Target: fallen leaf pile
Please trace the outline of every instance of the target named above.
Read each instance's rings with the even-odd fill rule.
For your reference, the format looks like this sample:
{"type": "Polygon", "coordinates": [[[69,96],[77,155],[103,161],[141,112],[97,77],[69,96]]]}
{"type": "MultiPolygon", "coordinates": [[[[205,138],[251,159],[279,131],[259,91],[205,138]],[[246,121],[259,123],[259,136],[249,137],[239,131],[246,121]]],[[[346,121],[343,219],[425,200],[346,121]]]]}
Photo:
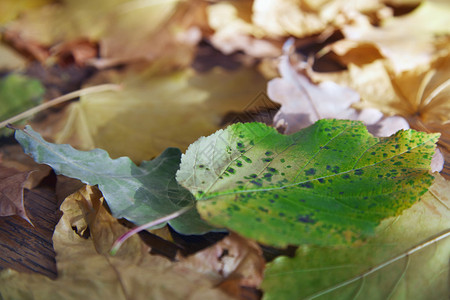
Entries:
{"type": "Polygon", "coordinates": [[[42,275],[21,274],[14,271],[2,272],[0,276],[2,283],[0,290],[2,297],[8,299],[78,299],[87,295],[91,297],[118,299],[197,299],[229,299],[225,291],[215,286],[233,275],[248,286],[259,284],[258,273],[261,274],[263,263],[259,257],[258,248],[253,247],[240,239],[231,237],[210,249],[205,250],[186,260],[182,259],[178,262],[171,262],[162,257],[148,255],[148,249],[137,236],[128,240],[115,257],[109,256],[109,245],[122,233],[128,230],[108,213],[102,205],[101,193],[88,186],[67,198],[61,206],[63,215],[55,230],[53,238],[57,259],[59,278],[54,281],[42,275]],[[240,252],[233,251],[223,257],[216,255],[223,248],[240,247],[240,252]],[[209,266],[207,271],[202,271],[201,264],[216,265],[214,272],[209,266]],[[220,264],[220,259],[227,260],[224,266],[220,264]],[[251,274],[246,273],[247,268],[252,270],[251,274]]]}
{"type": "Polygon", "coordinates": [[[372,0],[368,1],[254,0],[231,1],[179,0],[60,0],[3,0],[0,4],[0,253],[0,299],[394,299],[444,299],[449,298],[450,218],[450,4],[440,0],[372,0]],[[19,235],[37,237],[25,242],[19,235]]]}

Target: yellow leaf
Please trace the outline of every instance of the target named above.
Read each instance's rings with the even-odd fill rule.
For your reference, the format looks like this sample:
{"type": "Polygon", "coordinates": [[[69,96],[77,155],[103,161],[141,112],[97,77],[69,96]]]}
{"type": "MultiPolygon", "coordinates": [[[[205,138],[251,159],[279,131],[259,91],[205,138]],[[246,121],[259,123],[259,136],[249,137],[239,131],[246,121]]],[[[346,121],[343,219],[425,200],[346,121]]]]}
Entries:
{"type": "Polygon", "coordinates": [[[23,11],[32,9],[37,8],[51,2],[53,0],[23,0],[19,1],[15,0],[2,0],[0,3],[0,24],[4,24],[16,18],[23,11]]]}
{"type": "Polygon", "coordinates": [[[254,69],[243,69],[232,72],[216,69],[204,74],[197,74],[191,69],[162,75],[146,72],[130,72],[124,75],[110,76],[109,81],[122,82],[124,87],[122,91],[98,93],[81,97],[80,102],[72,104],[63,130],[55,137],[56,143],[68,143],[85,150],[97,147],[107,150],[112,157],[127,156],[138,162],[149,159],[159,154],[168,147],[177,147],[183,150],[200,136],[211,134],[220,128],[223,117],[229,112],[249,111],[265,104],[260,102],[261,91],[265,90],[265,80],[254,69]]]}
{"type": "Polygon", "coordinates": [[[145,1],[115,0],[96,0],[94,6],[90,0],[66,0],[59,3],[45,6],[38,10],[27,12],[19,19],[7,26],[7,30],[20,34],[21,39],[27,42],[34,42],[49,47],[75,40],[86,39],[100,42],[101,59],[91,61],[100,67],[104,67],[130,61],[153,60],[162,56],[171,56],[172,60],[166,60],[173,65],[190,63],[194,53],[194,47],[202,37],[198,27],[206,23],[206,17],[202,17],[203,5],[194,1],[182,1],[178,0],[166,1],[149,0],[145,1]]]}

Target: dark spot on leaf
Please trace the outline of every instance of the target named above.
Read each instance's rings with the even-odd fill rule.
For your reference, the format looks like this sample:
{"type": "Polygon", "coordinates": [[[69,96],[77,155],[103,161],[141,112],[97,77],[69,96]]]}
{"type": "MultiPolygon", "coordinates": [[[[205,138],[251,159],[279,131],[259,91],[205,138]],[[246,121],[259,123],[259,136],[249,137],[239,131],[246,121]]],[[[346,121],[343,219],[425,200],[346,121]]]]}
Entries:
{"type": "Polygon", "coordinates": [[[270,158],[263,158],[262,161],[265,162],[270,162],[274,159],[270,158]]]}
{"type": "Polygon", "coordinates": [[[283,163],[285,162],[285,159],[280,159],[280,162],[283,163]]]}
{"type": "Polygon", "coordinates": [[[265,154],[267,156],[269,156],[273,154],[274,153],[270,151],[266,151],[265,154]]]}
{"type": "Polygon", "coordinates": [[[234,169],[230,167],[230,168],[227,169],[227,173],[228,172],[232,174],[235,174],[235,170],[234,169]]]}
{"type": "Polygon", "coordinates": [[[338,167],[340,166],[333,166],[335,167],[331,168],[331,172],[335,173],[335,174],[339,173],[340,168],[338,167]]]}
{"type": "Polygon", "coordinates": [[[269,210],[263,207],[259,206],[258,209],[263,212],[268,213],[269,211],[269,210]]]}
{"type": "Polygon", "coordinates": [[[307,182],[299,184],[300,187],[309,188],[314,188],[314,184],[311,182],[307,182]]]}
{"type": "Polygon", "coordinates": [[[238,160],[237,162],[236,160],[236,166],[238,167],[242,167],[243,166],[242,162],[238,160]]]}
{"type": "Polygon", "coordinates": [[[363,175],[364,171],[362,169],[359,169],[355,170],[354,174],[359,176],[362,175],[363,175]]]}
{"type": "Polygon", "coordinates": [[[262,186],[262,183],[254,180],[251,181],[249,182],[258,186],[262,186]]]}
{"type": "Polygon", "coordinates": [[[280,212],[279,215],[280,217],[284,217],[286,215],[284,213],[280,212]]]}
{"type": "Polygon", "coordinates": [[[206,167],[202,164],[198,165],[199,168],[203,168],[206,167]]]}
{"type": "Polygon", "coordinates": [[[349,179],[350,177],[350,175],[349,174],[346,174],[342,175],[342,178],[345,179],[349,179]]]}
{"type": "Polygon", "coordinates": [[[249,158],[245,156],[242,156],[242,158],[245,162],[250,163],[252,163],[252,160],[249,158]]]}
{"type": "Polygon", "coordinates": [[[300,222],[305,223],[314,224],[317,222],[311,218],[311,215],[300,215],[302,216],[298,216],[297,219],[300,222]]]}
{"type": "Polygon", "coordinates": [[[268,171],[274,173],[278,171],[274,168],[267,168],[268,171]]]}
{"type": "Polygon", "coordinates": [[[255,173],[251,174],[248,176],[251,178],[256,178],[257,176],[257,174],[253,174],[255,173]]]}
{"type": "Polygon", "coordinates": [[[316,173],[316,169],[312,168],[309,169],[305,171],[305,175],[314,175],[316,173]]]}
{"type": "Polygon", "coordinates": [[[320,178],[318,179],[319,183],[323,183],[326,181],[322,178],[320,178]]]}

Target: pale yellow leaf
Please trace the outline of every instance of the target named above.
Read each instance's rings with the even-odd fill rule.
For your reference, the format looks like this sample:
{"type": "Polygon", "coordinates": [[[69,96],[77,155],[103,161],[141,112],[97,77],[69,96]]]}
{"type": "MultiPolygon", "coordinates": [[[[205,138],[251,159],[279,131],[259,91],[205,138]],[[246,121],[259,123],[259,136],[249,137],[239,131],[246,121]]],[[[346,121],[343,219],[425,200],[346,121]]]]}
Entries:
{"type": "Polygon", "coordinates": [[[211,134],[221,127],[222,118],[229,112],[248,112],[266,104],[260,99],[265,88],[265,80],[253,69],[242,69],[232,72],[217,68],[207,73],[197,74],[191,69],[161,75],[153,70],[143,72],[133,71],[123,74],[108,75],[106,80],[123,84],[122,91],[105,92],[82,96],[80,101],[71,105],[67,119],[62,120],[64,127],[55,135],[44,132],[47,138],[52,138],[58,143],[69,143],[78,148],[86,150],[97,147],[107,150],[112,157],[128,156],[137,162],[155,157],[168,147],[177,147],[183,150],[200,136],[211,134]]]}

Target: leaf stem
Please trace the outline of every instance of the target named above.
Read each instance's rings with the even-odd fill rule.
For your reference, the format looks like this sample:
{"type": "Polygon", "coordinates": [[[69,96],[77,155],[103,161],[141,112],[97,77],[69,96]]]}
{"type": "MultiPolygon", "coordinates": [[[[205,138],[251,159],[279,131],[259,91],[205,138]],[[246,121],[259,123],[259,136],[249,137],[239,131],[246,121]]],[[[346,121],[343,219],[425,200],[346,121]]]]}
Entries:
{"type": "Polygon", "coordinates": [[[191,205],[189,206],[183,207],[183,208],[168,215],[158,219],[152,221],[132,229],[121,236],[115,241],[110,251],[110,255],[115,255],[123,243],[129,238],[135,234],[141,231],[160,224],[176,218],[194,207],[191,205]]]}
{"type": "Polygon", "coordinates": [[[100,85],[89,87],[72,92],[53,99],[30,109],[15,116],[4,121],[0,122],[0,128],[4,128],[7,124],[16,122],[29,117],[48,108],[59,104],[69,100],[88,94],[97,93],[107,91],[117,91],[121,89],[121,85],[115,84],[103,84],[100,85]]]}
{"type": "Polygon", "coordinates": [[[419,251],[428,246],[446,238],[450,236],[450,229],[448,229],[435,236],[413,247],[407,251],[397,256],[392,258],[385,262],[355,277],[340,283],[334,286],[305,298],[309,300],[317,298],[335,290],[336,290],[368,276],[389,265],[399,260],[409,256],[413,254],[418,251],[419,251]]]}

